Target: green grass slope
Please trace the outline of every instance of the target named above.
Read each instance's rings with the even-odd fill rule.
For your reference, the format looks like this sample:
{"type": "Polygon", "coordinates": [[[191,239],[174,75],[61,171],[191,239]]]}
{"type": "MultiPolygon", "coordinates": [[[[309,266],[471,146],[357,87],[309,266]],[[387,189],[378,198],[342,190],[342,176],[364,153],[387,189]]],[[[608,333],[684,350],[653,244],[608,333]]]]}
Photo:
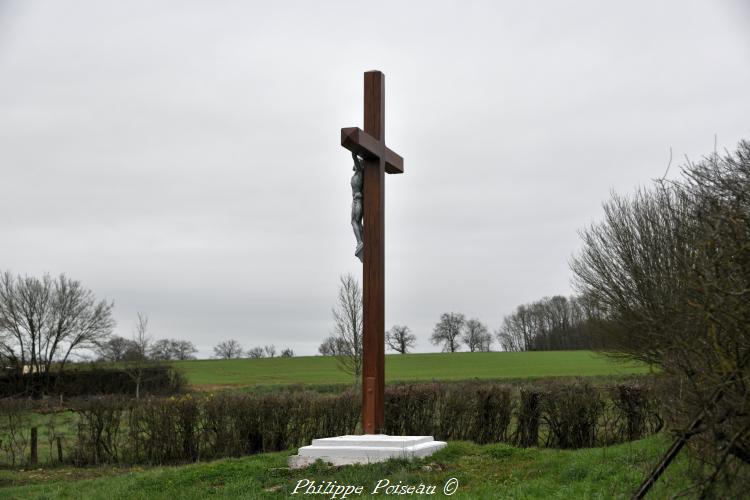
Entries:
{"type": "MultiPolygon", "coordinates": [[[[478,353],[442,353],[391,355],[386,356],[386,381],[417,381],[474,379],[533,378],[559,376],[601,376],[648,373],[648,367],[638,364],[617,362],[589,351],[549,351],[516,353],[500,352],[478,353]]],[[[286,384],[331,384],[351,382],[352,378],[338,369],[335,358],[319,356],[308,357],[220,360],[175,361],[174,365],[185,373],[191,386],[240,386],[286,384]]]]}
{"type": "MultiPolygon", "coordinates": [[[[500,444],[481,446],[463,442],[455,442],[431,457],[413,462],[395,461],[365,466],[329,467],[318,464],[303,470],[286,469],[286,453],[266,454],[177,467],[162,467],[143,471],[108,469],[97,473],[116,474],[94,479],[70,480],[65,469],[52,471],[45,477],[45,470],[16,473],[0,470],[0,486],[0,497],[7,499],[113,499],[294,498],[331,498],[331,495],[291,495],[299,481],[334,482],[338,485],[362,486],[363,494],[347,498],[393,497],[397,495],[372,494],[379,481],[388,480],[391,485],[436,486],[436,497],[444,497],[443,488],[454,477],[459,485],[452,498],[467,499],[492,498],[536,499],[629,498],[669,443],[663,435],[654,437],[614,447],[565,451],[544,449],[520,449],[500,444]]],[[[668,498],[687,487],[686,464],[682,456],[661,479],[648,498],[668,498]]]]}

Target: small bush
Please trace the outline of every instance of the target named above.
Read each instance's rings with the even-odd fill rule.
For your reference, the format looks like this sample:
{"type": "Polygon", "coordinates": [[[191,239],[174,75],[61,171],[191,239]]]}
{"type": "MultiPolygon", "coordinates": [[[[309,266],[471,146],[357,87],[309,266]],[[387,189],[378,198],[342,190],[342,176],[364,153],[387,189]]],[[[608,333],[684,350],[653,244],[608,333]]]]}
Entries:
{"type": "Polygon", "coordinates": [[[653,391],[641,383],[635,382],[633,383],[618,384],[614,387],[613,404],[617,411],[617,435],[618,441],[632,441],[657,432],[663,427],[663,421],[657,410],[657,405],[653,391]]]}
{"type": "Polygon", "coordinates": [[[387,389],[385,401],[386,425],[386,433],[396,435],[432,435],[438,439],[471,440],[480,443],[497,442],[506,440],[513,409],[512,391],[509,386],[493,384],[470,384],[435,384],[405,385],[387,389]]]}
{"type": "Polygon", "coordinates": [[[488,385],[477,388],[474,393],[475,407],[473,412],[472,435],[471,439],[480,444],[507,441],[514,405],[511,388],[503,385],[488,385]]]}
{"type": "Polygon", "coordinates": [[[542,419],[548,427],[547,446],[558,448],[578,448],[595,446],[596,438],[597,422],[603,411],[604,405],[598,391],[585,381],[577,381],[573,383],[552,385],[544,394],[542,401],[542,419]]]}
{"type": "Polygon", "coordinates": [[[434,435],[436,431],[436,422],[445,411],[444,406],[444,395],[439,384],[417,384],[415,385],[404,385],[387,388],[385,395],[386,433],[393,435],[419,435],[417,433],[434,435]]]}
{"type": "Polygon", "coordinates": [[[539,388],[531,386],[525,386],[520,389],[519,394],[519,407],[517,417],[516,442],[521,447],[526,447],[537,446],[539,441],[539,432],[541,417],[541,401],[543,393],[539,388]]]}
{"type": "Polygon", "coordinates": [[[20,465],[26,463],[28,457],[27,448],[29,444],[30,435],[30,406],[28,402],[21,400],[4,399],[0,401],[0,451],[6,458],[6,463],[12,466],[20,465]]]}
{"type": "Polygon", "coordinates": [[[122,415],[124,411],[124,401],[118,398],[107,397],[105,398],[96,398],[81,402],[76,410],[80,417],[77,426],[77,437],[75,449],[73,455],[73,460],[77,465],[109,463],[115,463],[119,461],[120,455],[117,449],[121,443],[120,434],[122,425],[122,415]]]}

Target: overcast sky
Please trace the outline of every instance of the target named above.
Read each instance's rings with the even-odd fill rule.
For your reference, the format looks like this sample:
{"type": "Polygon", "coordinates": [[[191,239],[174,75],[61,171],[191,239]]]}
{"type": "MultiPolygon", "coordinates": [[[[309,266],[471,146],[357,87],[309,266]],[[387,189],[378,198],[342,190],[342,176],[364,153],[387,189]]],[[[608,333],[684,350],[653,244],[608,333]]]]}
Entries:
{"type": "Polygon", "coordinates": [[[130,337],[138,310],[149,315],[152,335],[192,340],[206,358],[217,341],[235,337],[246,347],[269,344],[311,355],[330,330],[339,274],[361,272],[349,221],[351,157],[339,144],[341,127],[362,126],[363,71],[377,68],[386,74],[386,142],[405,159],[405,175],[386,177],[386,325],[407,324],[419,338],[418,352],[438,350],[427,340],[441,313],[452,311],[481,319],[493,330],[519,304],[556,294],[572,294],[569,261],[580,246],[577,231],[599,218],[612,189],[625,194],[663,174],[673,147],[673,178],[685,156],[697,160],[717,147],[732,149],[741,138],[750,138],[750,8],[743,1],[417,2],[358,1],[210,2],[0,1],[0,269],[30,275],[67,273],[103,298],[115,300],[116,333],[130,337]]]}

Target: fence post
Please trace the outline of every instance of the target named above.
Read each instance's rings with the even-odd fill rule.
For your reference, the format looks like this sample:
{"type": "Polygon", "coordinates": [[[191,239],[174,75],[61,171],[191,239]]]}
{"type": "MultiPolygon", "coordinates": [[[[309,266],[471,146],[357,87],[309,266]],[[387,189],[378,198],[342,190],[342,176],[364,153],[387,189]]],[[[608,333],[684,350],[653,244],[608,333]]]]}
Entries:
{"type": "Polygon", "coordinates": [[[58,460],[61,464],[63,460],[63,454],[61,441],[61,437],[57,435],[56,440],[57,448],[58,460]]]}
{"type": "Polygon", "coordinates": [[[37,446],[38,440],[37,431],[37,427],[31,427],[31,440],[30,461],[30,465],[36,465],[38,461],[38,453],[37,446]]]}

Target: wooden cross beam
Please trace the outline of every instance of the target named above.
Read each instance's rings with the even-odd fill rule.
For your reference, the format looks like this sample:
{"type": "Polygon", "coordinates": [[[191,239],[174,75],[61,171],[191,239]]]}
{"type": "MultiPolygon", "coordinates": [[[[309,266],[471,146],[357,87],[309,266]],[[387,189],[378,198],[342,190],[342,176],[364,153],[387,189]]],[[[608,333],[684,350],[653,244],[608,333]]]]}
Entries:
{"type": "Polygon", "coordinates": [[[341,128],[341,145],[366,160],[373,160],[377,161],[380,157],[385,157],[385,172],[391,174],[398,174],[403,173],[403,158],[385,146],[384,141],[380,141],[363,131],[357,127],[341,128]]]}
{"type": "Polygon", "coordinates": [[[364,159],[363,212],[364,251],[363,256],[363,309],[362,422],[364,433],[369,434],[383,433],[384,424],[384,354],[385,350],[384,293],[384,174],[403,173],[403,158],[386,147],[384,137],[384,74],[379,71],[369,71],[364,73],[364,130],[355,127],[341,129],[341,145],[364,159]]]}

